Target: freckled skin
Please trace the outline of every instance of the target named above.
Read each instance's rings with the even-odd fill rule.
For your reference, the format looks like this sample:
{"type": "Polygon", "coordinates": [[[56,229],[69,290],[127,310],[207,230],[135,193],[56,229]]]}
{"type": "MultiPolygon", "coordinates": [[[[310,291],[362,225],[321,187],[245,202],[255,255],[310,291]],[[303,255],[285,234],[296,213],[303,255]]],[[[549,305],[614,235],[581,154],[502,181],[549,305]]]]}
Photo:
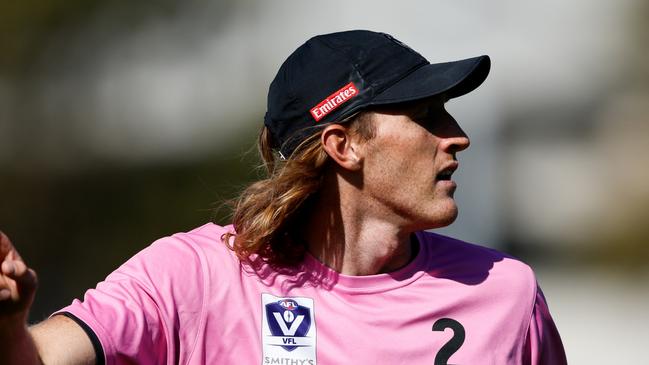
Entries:
{"type": "Polygon", "coordinates": [[[444,108],[444,101],[440,96],[405,108],[385,109],[379,110],[375,115],[376,136],[365,144],[363,171],[364,191],[373,208],[388,219],[409,230],[416,230],[438,228],[448,225],[454,221],[459,211],[453,197],[456,185],[450,181],[437,180],[437,175],[440,171],[456,161],[455,154],[469,147],[469,139],[454,119],[444,108]]]}

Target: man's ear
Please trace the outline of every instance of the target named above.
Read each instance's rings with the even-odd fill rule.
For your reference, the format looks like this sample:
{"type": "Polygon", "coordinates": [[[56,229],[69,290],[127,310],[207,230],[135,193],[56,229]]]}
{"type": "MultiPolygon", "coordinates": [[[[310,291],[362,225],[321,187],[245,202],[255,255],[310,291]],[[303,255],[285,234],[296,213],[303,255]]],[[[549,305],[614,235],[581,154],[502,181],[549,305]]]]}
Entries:
{"type": "Polygon", "coordinates": [[[338,124],[331,124],[324,129],[321,135],[321,142],[324,149],[329,156],[340,166],[348,170],[354,171],[359,170],[362,166],[362,158],[359,141],[350,134],[349,129],[342,125],[338,124]]]}

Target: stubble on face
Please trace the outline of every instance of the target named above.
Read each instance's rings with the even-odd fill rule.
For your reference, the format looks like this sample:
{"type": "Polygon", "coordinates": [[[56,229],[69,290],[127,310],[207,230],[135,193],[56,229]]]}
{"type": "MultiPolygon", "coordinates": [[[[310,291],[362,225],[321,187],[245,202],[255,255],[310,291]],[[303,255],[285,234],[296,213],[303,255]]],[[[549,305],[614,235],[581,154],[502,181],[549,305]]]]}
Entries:
{"type": "Polygon", "coordinates": [[[431,103],[404,110],[377,111],[373,116],[376,130],[376,136],[364,146],[365,157],[363,171],[365,184],[364,188],[370,210],[413,230],[438,228],[451,224],[457,217],[458,209],[454,199],[455,183],[450,180],[442,180],[438,178],[441,171],[455,163],[455,151],[447,148],[449,138],[465,138],[455,121],[443,108],[443,102],[435,100],[431,103]],[[459,132],[448,134],[446,124],[453,124],[459,132]]]}

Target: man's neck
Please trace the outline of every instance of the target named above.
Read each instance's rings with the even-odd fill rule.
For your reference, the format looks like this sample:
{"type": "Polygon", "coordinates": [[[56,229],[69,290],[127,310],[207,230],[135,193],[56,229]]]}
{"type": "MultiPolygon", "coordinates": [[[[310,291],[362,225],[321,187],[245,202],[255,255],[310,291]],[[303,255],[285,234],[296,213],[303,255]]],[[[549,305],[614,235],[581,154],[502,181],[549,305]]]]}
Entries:
{"type": "Polygon", "coordinates": [[[334,194],[325,192],[319,196],[311,207],[302,235],[307,242],[309,252],[326,265],[342,274],[360,276],[391,272],[404,266],[411,261],[413,254],[413,249],[410,238],[412,232],[406,230],[381,216],[372,215],[372,210],[362,198],[336,191],[334,194]]]}

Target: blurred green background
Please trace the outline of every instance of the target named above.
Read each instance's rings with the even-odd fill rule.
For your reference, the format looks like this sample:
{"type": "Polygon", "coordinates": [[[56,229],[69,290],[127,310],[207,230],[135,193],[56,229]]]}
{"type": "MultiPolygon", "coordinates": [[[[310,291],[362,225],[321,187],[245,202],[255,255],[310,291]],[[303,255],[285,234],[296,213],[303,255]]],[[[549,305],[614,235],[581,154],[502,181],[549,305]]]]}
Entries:
{"type": "Polygon", "coordinates": [[[440,232],[514,253],[535,267],[573,364],[640,363],[648,358],[643,346],[648,342],[649,252],[649,2],[642,0],[517,2],[512,0],[443,2],[439,1],[384,2],[224,1],[126,1],[26,0],[0,3],[0,228],[11,237],[28,263],[38,271],[41,285],[30,318],[37,322],[81,295],[126,259],[161,236],[191,229],[208,221],[227,223],[227,210],[216,208],[259,175],[253,143],[264,116],[266,89],[284,58],[311,35],[348,29],[369,29],[389,32],[435,63],[489,53],[494,63],[488,81],[474,93],[449,103],[449,109],[472,139],[472,148],[460,155],[458,199],[461,211],[459,221],[440,232]]]}

